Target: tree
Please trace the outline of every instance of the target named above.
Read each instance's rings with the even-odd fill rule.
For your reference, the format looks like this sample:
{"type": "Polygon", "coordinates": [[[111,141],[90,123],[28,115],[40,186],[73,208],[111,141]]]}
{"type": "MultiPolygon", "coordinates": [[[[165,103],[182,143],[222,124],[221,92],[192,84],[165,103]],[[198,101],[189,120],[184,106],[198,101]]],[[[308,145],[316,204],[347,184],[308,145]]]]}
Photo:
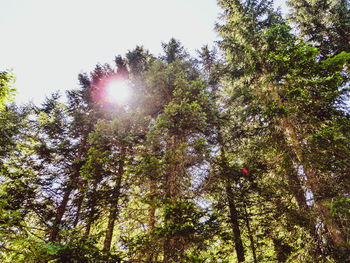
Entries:
{"type": "Polygon", "coordinates": [[[147,151],[141,155],[142,167],[146,168],[142,172],[149,181],[152,198],[151,207],[149,211],[150,227],[153,231],[153,240],[163,240],[164,262],[170,262],[174,260],[184,260],[186,250],[191,247],[189,235],[179,228],[180,224],[174,212],[183,209],[189,209],[187,213],[197,213],[195,208],[186,201],[192,195],[188,188],[190,183],[191,177],[190,169],[200,165],[203,161],[202,155],[205,148],[205,121],[209,116],[211,103],[205,89],[205,82],[200,80],[199,74],[192,61],[188,59],[180,43],[172,39],[168,44],[163,44],[165,55],[162,59],[155,60],[143,74],[145,83],[143,91],[145,100],[143,106],[149,113],[153,123],[147,135],[148,139],[147,147],[143,148],[147,151]],[[163,216],[160,227],[156,227],[155,220],[155,199],[163,206],[158,210],[163,216]],[[156,184],[159,189],[156,195],[154,188],[156,184]]]}
{"type": "Polygon", "coordinates": [[[329,57],[338,54],[343,51],[350,52],[350,11],[349,0],[321,0],[317,1],[299,0],[291,0],[287,2],[292,9],[290,16],[292,22],[296,25],[299,30],[300,36],[304,38],[308,43],[318,48],[323,58],[329,57]]]}
{"type": "Polygon", "coordinates": [[[32,126],[29,120],[31,112],[30,107],[17,108],[13,105],[10,107],[5,107],[0,112],[0,138],[0,143],[1,147],[0,156],[0,179],[1,183],[0,192],[0,237],[2,241],[0,243],[0,250],[8,252],[7,255],[0,254],[1,260],[8,262],[7,259],[12,257],[21,252],[22,246],[28,246],[29,240],[37,230],[30,224],[31,218],[42,215],[42,212],[45,208],[46,203],[44,200],[41,204],[35,199],[39,194],[36,190],[36,185],[40,184],[40,180],[33,168],[35,157],[30,154],[33,152],[33,145],[32,141],[34,137],[32,133],[32,126]]]}
{"type": "Polygon", "coordinates": [[[0,76],[0,260],[6,262],[263,262],[349,262],[349,189],[350,123],[347,99],[349,94],[348,11],[348,1],[322,1],[290,0],[293,23],[301,27],[294,31],[280,13],[272,9],[272,1],[252,0],[219,0],[223,13],[217,29],[222,38],[219,44],[226,58],[219,58],[215,48],[202,47],[196,59],[190,56],[180,42],[174,39],[162,44],[163,54],[156,57],[141,46],[127,52],[126,57],[116,56],[114,65],[98,64],[92,72],[78,75],[80,87],[67,92],[67,103],[61,102],[59,93],[54,93],[40,106],[17,107],[4,105],[13,92],[11,74],[3,71],[0,76]],[[111,100],[108,93],[113,83],[128,85],[133,94],[127,102],[117,103],[111,100]],[[326,14],[316,14],[316,2],[326,14]]]}
{"type": "MultiPolygon", "coordinates": [[[[345,232],[330,215],[331,199],[336,196],[324,196],[325,192],[332,192],[331,180],[332,168],[316,158],[311,161],[308,157],[313,156],[317,148],[320,155],[321,145],[315,146],[313,138],[320,136],[324,126],[333,129],[337,119],[347,118],[343,113],[337,109],[337,102],[342,101],[343,87],[347,80],[346,74],[342,70],[348,59],[348,54],[342,53],[333,58],[322,62],[317,59],[318,51],[314,48],[306,45],[292,35],[289,28],[280,16],[271,9],[271,2],[261,1],[220,1],[219,4],[225,9],[224,17],[226,23],[217,27],[223,39],[221,45],[226,52],[228,61],[231,69],[228,78],[228,90],[233,99],[228,107],[240,107],[246,125],[255,125],[268,133],[277,142],[281,139],[291,152],[287,156],[294,156],[293,163],[301,166],[306,179],[306,187],[312,191],[318,215],[327,229],[332,244],[344,253],[343,249],[346,245],[345,232]]],[[[290,187],[301,203],[300,190],[294,187],[299,184],[291,183],[300,181],[295,174],[287,173],[289,177],[290,187]]],[[[336,148],[345,142],[338,144],[333,136],[332,144],[336,148]]],[[[348,151],[346,146],[341,150],[344,154],[348,151]]],[[[281,143],[275,145],[281,149],[281,143]]],[[[347,184],[345,179],[342,184],[347,184]]]]}

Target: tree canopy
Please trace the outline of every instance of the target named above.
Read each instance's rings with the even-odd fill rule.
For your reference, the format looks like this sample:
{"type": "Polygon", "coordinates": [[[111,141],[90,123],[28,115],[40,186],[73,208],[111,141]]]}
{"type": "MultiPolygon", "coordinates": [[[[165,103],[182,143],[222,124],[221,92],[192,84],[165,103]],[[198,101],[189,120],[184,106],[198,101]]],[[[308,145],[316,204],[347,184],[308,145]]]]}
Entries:
{"type": "Polygon", "coordinates": [[[163,53],[156,57],[141,45],[122,56],[115,56],[114,65],[97,64],[92,71],[78,75],[79,87],[68,91],[64,103],[59,93],[54,93],[40,105],[31,104],[20,106],[10,102],[14,92],[12,75],[4,70],[0,75],[0,262],[167,262],[350,262],[350,164],[349,66],[350,60],[349,23],[349,2],[345,0],[289,0],[291,11],[288,21],[274,8],[272,1],[252,0],[218,0],[223,12],[215,27],[221,37],[215,48],[201,47],[196,57],[189,54],[179,40],[174,39],[162,44],[163,53]],[[113,100],[112,91],[122,98],[124,91],[132,94],[126,101],[113,100]]]}

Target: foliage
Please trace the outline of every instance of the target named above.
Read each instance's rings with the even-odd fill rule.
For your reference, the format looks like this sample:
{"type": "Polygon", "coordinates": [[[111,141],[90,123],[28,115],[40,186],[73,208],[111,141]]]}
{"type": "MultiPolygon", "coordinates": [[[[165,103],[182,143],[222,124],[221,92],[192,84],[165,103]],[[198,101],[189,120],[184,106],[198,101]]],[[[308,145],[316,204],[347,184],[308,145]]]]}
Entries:
{"type": "Polygon", "coordinates": [[[223,54],[204,46],[194,59],[177,39],[162,44],[163,54],[155,56],[140,45],[123,56],[115,56],[115,65],[99,64],[89,73],[79,74],[79,88],[67,91],[67,102],[62,102],[60,94],[55,92],[39,106],[31,105],[20,107],[4,105],[13,96],[12,75],[7,72],[0,72],[0,262],[7,262],[211,262],[349,262],[350,215],[349,180],[350,133],[348,105],[349,86],[348,1],[324,1],[290,0],[292,25],[272,8],[272,1],[252,0],[219,0],[218,4],[224,10],[216,28],[222,39],[218,42],[223,54]],[[123,80],[134,94],[125,104],[114,103],[106,97],[108,84],[112,80],[123,80]]]}
{"type": "Polygon", "coordinates": [[[5,104],[5,102],[9,101],[13,101],[12,100],[16,90],[15,89],[13,86],[14,81],[14,77],[12,74],[12,73],[5,71],[0,71],[0,110],[2,110],[5,104]]]}

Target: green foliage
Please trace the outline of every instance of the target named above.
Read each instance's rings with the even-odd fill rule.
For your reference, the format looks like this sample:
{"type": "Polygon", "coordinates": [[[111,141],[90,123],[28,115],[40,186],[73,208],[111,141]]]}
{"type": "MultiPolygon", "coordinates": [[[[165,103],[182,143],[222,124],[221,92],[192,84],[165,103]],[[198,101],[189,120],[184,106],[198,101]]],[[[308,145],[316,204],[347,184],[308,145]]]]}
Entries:
{"type": "Polygon", "coordinates": [[[349,210],[350,212],[350,199],[348,198],[340,198],[340,199],[333,202],[331,206],[331,213],[333,217],[339,216],[340,217],[344,217],[345,220],[348,221],[350,215],[349,210]]]}
{"type": "Polygon", "coordinates": [[[5,104],[5,102],[12,101],[14,95],[16,90],[13,86],[14,80],[15,80],[13,75],[9,72],[5,71],[0,72],[0,110],[2,110],[4,108],[5,104]]]}
{"type": "Polygon", "coordinates": [[[160,129],[164,129],[168,130],[169,134],[180,134],[184,132],[188,132],[191,130],[204,131],[205,123],[205,114],[197,102],[188,103],[190,102],[187,100],[183,100],[179,103],[169,103],[162,116],[158,117],[158,124],[160,129]]]}
{"type": "MultiPolygon", "coordinates": [[[[319,221],[333,226],[324,226],[330,230],[339,227],[339,232],[344,245],[347,241],[348,228],[344,228],[337,223],[333,224],[330,218],[330,200],[348,195],[348,182],[345,175],[347,168],[341,164],[348,162],[347,124],[348,114],[340,109],[344,106],[347,92],[349,55],[341,50],[332,50],[321,43],[316,47],[309,44],[313,41],[306,43],[293,34],[286,21],[267,4],[258,6],[259,1],[218,1],[225,11],[223,16],[224,24],[216,26],[223,39],[220,44],[226,53],[229,67],[224,84],[226,115],[231,126],[223,128],[223,144],[240,162],[255,163],[251,169],[259,166],[256,160],[263,164],[264,170],[259,169],[260,176],[256,177],[257,190],[252,183],[252,191],[258,193],[258,198],[266,199],[269,205],[261,207],[268,218],[271,206],[278,210],[284,209],[281,214],[287,216],[280,230],[288,240],[281,240],[278,234],[268,230],[274,220],[264,220],[264,243],[269,247],[273,246],[274,252],[271,256],[283,261],[291,260],[305,253],[304,248],[298,244],[298,240],[293,238],[293,230],[288,227],[289,222],[296,227],[296,222],[291,215],[299,214],[287,209],[289,201],[282,206],[275,193],[282,198],[295,198],[298,204],[298,210],[313,211],[318,217],[310,216],[310,222],[306,223],[305,218],[300,220],[306,235],[311,235],[316,245],[307,248],[309,254],[304,259],[315,257],[322,258],[327,256],[336,259],[333,252],[326,251],[328,246],[322,243],[314,229],[319,221]],[[305,201],[305,191],[312,191],[311,196],[316,203],[315,208],[305,201]],[[298,167],[302,167],[303,172],[291,172],[298,167]],[[284,169],[284,173],[279,173],[278,169],[284,169]]],[[[311,13],[307,4],[312,2],[314,10],[321,18],[317,3],[326,1],[289,1],[296,3],[294,7],[310,12],[307,19],[311,19],[311,13]]],[[[337,243],[337,234],[333,233],[333,241],[337,243]]],[[[259,217],[255,217],[254,221],[260,221],[259,217]]]]}
{"type": "Polygon", "coordinates": [[[59,246],[55,246],[55,253],[51,255],[53,259],[52,262],[63,263],[63,262],[76,263],[84,262],[89,263],[102,262],[106,263],[111,262],[122,262],[121,254],[117,253],[105,252],[101,251],[96,245],[96,240],[91,239],[87,239],[83,237],[75,237],[75,239],[63,245],[59,246]]]}
{"type": "Polygon", "coordinates": [[[289,16],[292,21],[298,28],[300,36],[306,40],[308,44],[311,44],[319,48],[322,57],[325,58],[338,54],[343,51],[349,52],[350,30],[350,22],[349,1],[345,0],[289,0],[287,3],[292,9],[289,16]]]}
{"type": "Polygon", "coordinates": [[[197,232],[197,234],[202,232],[200,231],[201,225],[199,224],[199,220],[203,215],[196,210],[194,203],[186,201],[177,200],[176,202],[170,202],[164,205],[163,210],[164,208],[164,222],[165,222],[164,226],[157,231],[157,234],[163,236],[171,236],[180,235],[186,238],[191,239],[197,232]],[[166,220],[170,218],[172,220],[166,220]]]}
{"type": "Polygon", "coordinates": [[[350,221],[349,176],[350,136],[348,106],[350,53],[348,47],[348,1],[324,1],[290,0],[293,22],[301,27],[298,33],[272,7],[272,1],[219,0],[218,4],[223,10],[220,23],[216,27],[222,38],[219,44],[225,54],[225,62],[206,46],[201,49],[198,60],[190,56],[180,42],[174,39],[162,44],[163,55],[156,57],[140,46],[115,59],[115,66],[98,64],[91,73],[79,75],[80,88],[67,92],[68,103],[61,102],[59,93],[52,94],[40,107],[19,108],[4,106],[13,94],[12,75],[6,71],[0,74],[0,261],[5,262],[204,262],[348,262],[350,221]],[[115,105],[105,98],[104,84],[111,78],[126,78],[134,93],[127,105],[115,105]]]}

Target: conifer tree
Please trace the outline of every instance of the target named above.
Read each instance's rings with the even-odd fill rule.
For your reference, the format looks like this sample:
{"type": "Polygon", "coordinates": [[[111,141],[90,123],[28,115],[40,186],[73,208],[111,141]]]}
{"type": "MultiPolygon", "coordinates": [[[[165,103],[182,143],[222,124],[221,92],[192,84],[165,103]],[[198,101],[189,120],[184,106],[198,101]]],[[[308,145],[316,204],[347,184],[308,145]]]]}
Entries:
{"type": "Polygon", "coordinates": [[[205,89],[205,83],[200,80],[199,75],[191,60],[189,60],[180,43],[174,40],[170,40],[169,44],[163,44],[165,55],[162,60],[155,61],[145,73],[146,83],[145,95],[152,94],[152,101],[156,108],[150,116],[156,117],[154,125],[151,129],[149,135],[157,152],[155,155],[161,165],[161,173],[157,175],[162,182],[161,187],[163,194],[163,220],[162,225],[164,253],[164,262],[181,261],[185,260],[185,251],[190,245],[191,228],[187,232],[181,229],[181,224],[188,224],[187,220],[183,223],[180,216],[182,208],[184,213],[197,213],[191,212],[192,206],[186,200],[191,196],[188,188],[191,177],[188,169],[201,164],[205,141],[204,136],[206,127],[205,123],[210,114],[207,110],[211,104],[205,89]]]}
{"type": "MultiPolygon", "coordinates": [[[[224,11],[225,24],[217,27],[223,38],[221,45],[225,50],[231,69],[229,76],[230,94],[237,101],[244,104],[235,106],[241,107],[242,113],[246,115],[246,125],[254,124],[269,132],[269,136],[273,136],[274,140],[283,140],[291,151],[287,156],[294,156],[293,163],[301,166],[306,177],[306,185],[313,193],[316,211],[329,233],[331,244],[344,253],[346,244],[345,233],[330,213],[331,201],[335,196],[326,196],[325,192],[330,193],[335,186],[331,187],[330,175],[332,168],[319,160],[311,160],[307,157],[314,156],[311,152],[320,151],[321,145],[316,146],[313,138],[320,136],[324,131],[323,127],[329,121],[329,128],[333,129],[335,124],[333,120],[345,117],[336,107],[337,102],[341,101],[343,92],[341,88],[347,81],[346,75],[341,72],[348,59],[348,54],[344,53],[339,54],[336,58],[321,62],[317,60],[318,50],[308,46],[299,41],[290,33],[290,29],[279,15],[272,10],[269,2],[263,1],[218,1],[224,11]],[[277,134],[274,130],[283,132],[277,134]]],[[[301,204],[302,196],[293,181],[298,182],[298,176],[295,172],[293,177],[289,177],[290,187],[301,204]]],[[[345,146],[341,152],[348,152],[345,146]]],[[[281,143],[275,145],[281,149],[281,143]]],[[[338,174],[340,181],[343,176],[338,174]]],[[[337,141],[333,139],[334,146],[337,141]]],[[[293,172],[287,175],[292,176],[293,172]]]]}
{"type": "Polygon", "coordinates": [[[316,1],[302,0],[291,0],[287,2],[292,9],[290,16],[291,20],[295,24],[301,35],[308,43],[318,48],[322,57],[329,57],[338,54],[343,51],[350,52],[350,4],[348,0],[320,0],[316,1]]]}

